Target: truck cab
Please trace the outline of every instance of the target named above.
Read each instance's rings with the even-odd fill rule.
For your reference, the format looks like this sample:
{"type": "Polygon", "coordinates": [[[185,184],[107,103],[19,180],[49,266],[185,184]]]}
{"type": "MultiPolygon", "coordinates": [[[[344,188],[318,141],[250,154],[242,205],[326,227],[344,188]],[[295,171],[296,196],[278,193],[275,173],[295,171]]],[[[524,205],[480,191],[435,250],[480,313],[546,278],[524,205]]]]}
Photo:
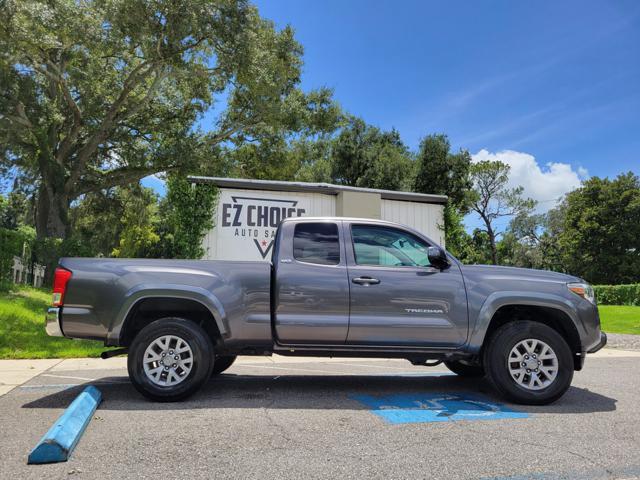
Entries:
{"type": "Polygon", "coordinates": [[[352,219],[332,219],[296,218],[283,221],[277,235],[272,261],[273,277],[273,320],[277,344],[289,347],[293,345],[336,347],[360,346],[369,349],[454,348],[466,343],[469,328],[464,280],[458,262],[445,254],[434,242],[412,230],[389,222],[352,219]]]}

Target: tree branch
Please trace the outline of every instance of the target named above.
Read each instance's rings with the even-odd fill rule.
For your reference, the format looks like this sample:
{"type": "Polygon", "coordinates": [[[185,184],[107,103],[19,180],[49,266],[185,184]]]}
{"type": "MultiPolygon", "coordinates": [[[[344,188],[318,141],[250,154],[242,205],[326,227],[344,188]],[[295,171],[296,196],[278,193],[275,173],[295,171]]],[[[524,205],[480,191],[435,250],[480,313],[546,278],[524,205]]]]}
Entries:
{"type": "Polygon", "coordinates": [[[161,83],[167,76],[166,71],[161,67],[156,66],[154,69],[156,73],[154,80],[152,84],[149,88],[143,99],[136,104],[133,108],[126,112],[127,113],[119,118],[123,119],[128,118],[138,113],[147,104],[159,87],[161,83]]]}
{"type": "Polygon", "coordinates": [[[26,114],[25,107],[23,103],[12,95],[3,94],[4,97],[11,101],[15,103],[15,108],[17,116],[8,114],[7,113],[1,114],[6,118],[11,121],[29,129],[33,129],[33,124],[29,119],[26,114]]]}
{"type": "Polygon", "coordinates": [[[124,82],[122,91],[118,97],[109,108],[103,120],[97,130],[91,135],[87,141],[78,151],[74,168],[65,185],[65,190],[72,191],[79,178],[85,173],[88,160],[95,152],[98,147],[107,137],[110,130],[113,126],[118,115],[120,109],[127,99],[131,91],[155,68],[153,63],[143,62],[135,67],[124,82]],[[149,67],[146,71],[142,72],[145,67],[149,67]]]}
{"type": "Polygon", "coordinates": [[[115,186],[126,185],[133,182],[138,181],[145,177],[156,173],[176,170],[180,167],[176,165],[169,165],[162,167],[157,166],[151,167],[126,167],[120,168],[104,173],[97,178],[84,181],[74,193],[80,195],[96,192],[115,186]]]}

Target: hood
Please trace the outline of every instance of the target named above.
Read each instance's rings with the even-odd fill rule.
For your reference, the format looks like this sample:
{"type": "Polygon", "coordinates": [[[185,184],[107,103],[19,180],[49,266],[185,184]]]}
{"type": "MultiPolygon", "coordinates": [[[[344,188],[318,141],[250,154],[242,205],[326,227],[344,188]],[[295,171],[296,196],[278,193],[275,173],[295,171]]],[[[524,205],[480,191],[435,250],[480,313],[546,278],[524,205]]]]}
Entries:
{"type": "Polygon", "coordinates": [[[561,283],[576,282],[585,282],[581,278],[565,274],[552,271],[512,267],[489,265],[461,265],[463,274],[468,273],[475,276],[481,276],[494,279],[507,279],[511,278],[519,280],[525,280],[530,279],[534,281],[545,281],[561,283]]]}

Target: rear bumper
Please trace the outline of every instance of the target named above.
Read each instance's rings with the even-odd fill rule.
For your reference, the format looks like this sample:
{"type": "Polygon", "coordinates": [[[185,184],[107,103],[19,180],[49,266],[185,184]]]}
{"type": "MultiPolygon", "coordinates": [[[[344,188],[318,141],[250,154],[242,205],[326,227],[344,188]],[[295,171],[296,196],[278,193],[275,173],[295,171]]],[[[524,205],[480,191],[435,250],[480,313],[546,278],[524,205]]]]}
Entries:
{"type": "Polygon", "coordinates": [[[45,321],[45,330],[49,336],[60,337],[64,336],[61,326],[60,321],[60,308],[56,307],[52,307],[47,310],[45,321]]]}
{"type": "Polygon", "coordinates": [[[594,346],[590,348],[587,352],[588,353],[594,353],[598,351],[604,347],[606,345],[607,341],[607,337],[606,333],[602,332],[601,331],[600,337],[600,341],[594,346]]]}

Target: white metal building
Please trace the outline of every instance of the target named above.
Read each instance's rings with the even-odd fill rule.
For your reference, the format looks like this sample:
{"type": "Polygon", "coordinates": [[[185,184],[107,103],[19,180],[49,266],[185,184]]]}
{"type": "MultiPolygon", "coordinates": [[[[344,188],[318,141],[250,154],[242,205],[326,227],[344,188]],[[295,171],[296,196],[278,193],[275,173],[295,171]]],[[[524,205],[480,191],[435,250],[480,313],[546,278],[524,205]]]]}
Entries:
{"type": "Polygon", "coordinates": [[[191,183],[212,183],[218,187],[219,195],[214,216],[214,227],[203,239],[204,259],[237,260],[260,260],[269,261],[277,225],[284,218],[291,216],[337,216],[382,219],[407,225],[423,233],[444,246],[443,211],[447,196],[350,187],[323,183],[310,183],[207,177],[190,177],[191,183]]]}

